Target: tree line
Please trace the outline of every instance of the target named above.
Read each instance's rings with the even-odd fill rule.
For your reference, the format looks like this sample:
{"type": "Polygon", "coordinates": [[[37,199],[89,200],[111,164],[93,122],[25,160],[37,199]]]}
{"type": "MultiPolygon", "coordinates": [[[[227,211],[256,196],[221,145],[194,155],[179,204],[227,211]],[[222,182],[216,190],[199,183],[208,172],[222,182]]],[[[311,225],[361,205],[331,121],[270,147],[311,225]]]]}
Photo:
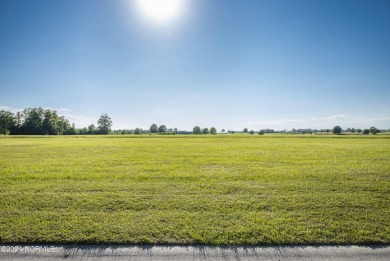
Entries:
{"type": "Polygon", "coordinates": [[[107,134],[111,132],[112,120],[105,114],[101,115],[97,122],[97,128],[93,123],[87,128],[77,129],[74,123],[71,124],[64,116],[59,116],[55,110],[39,108],[27,108],[20,112],[13,113],[9,111],[1,110],[0,113],[0,134],[21,135],[65,135],[88,134],[107,134]]]}
{"type": "MultiPolygon", "coordinates": [[[[132,130],[114,130],[113,133],[118,134],[156,134],[165,135],[186,134],[217,134],[217,131],[215,127],[207,128],[200,128],[199,126],[195,126],[192,131],[183,130],[179,130],[176,128],[167,128],[166,125],[162,125],[158,126],[157,124],[153,123],[149,128],[149,129],[136,128],[132,130]]],[[[224,130],[221,131],[224,132],[224,130]]]]}
{"type": "MultiPolygon", "coordinates": [[[[373,126],[367,129],[361,129],[349,128],[344,131],[345,132],[357,133],[361,133],[365,135],[371,134],[376,135],[376,134],[381,132],[380,130],[373,126]]],[[[337,135],[342,133],[343,131],[343,130],[340,126],[336,126],[332,129],[332,133],[337,135]]]]}
{"type": "MultiPolygon", "coordinates": [[[[180,130],[176,128],[168,128],[164,125],[152,124],[149,129],[145,130],[141,128],[136,128],[133,130],[111,130],[112,124],[111,118],[106,114],[102,114],[98,120],[97,125],[91,124],[87,127],[77,129],[74,123],[71,124],[64,116],[59,116],[55,110],[38,108],[27,108],[20,112],[14,113],[0,109],[0,134],[23,135],[78,135],[101,134],[154,134],[166,135],[179,134],[217,134],[217,130],[215,127],[205,128],[198,126],[193,127],[192,131],[180,130]]],[[[256,131],[245,128],[241,131],[221,130],[221,133],[233,134],[237,133],[254,134],[262,135],[266,133],[279,133],[302,134],[326,133],[341,134],[345,132],[353,133],[372,134],[374,135],[382,131],[374,127],[366,129],[360,129],[350,128],[343,130],[340,126],[336,126],[332,129],[297,129],[277,131],[270,129],[265,129],[256,131]]]]}

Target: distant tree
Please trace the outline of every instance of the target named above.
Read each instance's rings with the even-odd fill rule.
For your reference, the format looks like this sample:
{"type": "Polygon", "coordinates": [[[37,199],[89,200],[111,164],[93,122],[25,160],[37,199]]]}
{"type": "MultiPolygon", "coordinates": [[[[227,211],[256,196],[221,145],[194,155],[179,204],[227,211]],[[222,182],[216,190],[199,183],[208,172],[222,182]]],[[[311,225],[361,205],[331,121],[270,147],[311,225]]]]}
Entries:
{"type": "Polygon", "coordinates": [[[31,135],[41,135],[45,134],[42,126],[43,124],[43,120],[44,116],[42,108],[28,108],[23,110],[24,120],[21,127],[22,130],[22,134],[31,135]]]}
{"type": "Polygon", "coordinates": [[[249,134],[253,135],[255,133],[252,129],[249,133],[249,134]]]}
{"type": "Polygon", "coordinates": [[[243,133],[248,133],[248,129],[246,128],[244,128],[243,133]]]}
{"type": "Polygon", "coordinates": [[[134,131],[134,134],[140,135],[142,132],[140,128],[136,128],[134,131]]]}
{"type": "Polygon", "coordinates": [[[264,135],[265,131],[264,133],[264,130],[260,130],[259,133],[259,135],[264,135]]]}
{"type": "Polygon", "coordinates": [[[9,134],[14,127],[15,126],[15,122],[13,113],[8,111],[2,110],[0,112],[0,134],[9,134]]]}
{"type": "Polygon", "coordinates": [[[202,131],[203,134],[209,134],[209,132],[208,128],[204,128],[202,131]]]}
{"type": "Polygon", "coordinates": [[[351,132],[354,133],[356,132],[356,129],[355,128],[351,128],[351,132]]]}
{"type": "Polygon", "coordinates": [[[158,126],[156,124],[152,124],[150,127],[149,131],[151,132],[149,133],[157,133],[158,131],[158,126]]]}
{"type": "Polygon", "coordinates": [[[10,130],[10,134],[13,135],[18,135],[22,134],[22,129],[21,127],[24,120],[24,114],[23,116],[22,112],[17,112],[14,116],[14,123],[11,129],[10,130]]]}
{"type": "Polygon", "coordinates": [[[59,134],[59,129],[58,122],[59,118],[55,111],[50,110],[46,110],[43,112],[44,116],[42,126],[44,134],[54,135],[59,134]]]}
{"type": "Polygon", "coordinates": [[[99,119],[97,123],[98,125],[98,132],[101,134],[109,134],[111,130],[112,122],[111,118],[106,114],[102,114],[99,119]]]}
{"type": "Polygon", "coordinates": [[[361,133],[362,131],[362,129],[356,129],[357,134],[358,133],[361,133]]]}
{"type": "Polygon", "coordinates": [[[201,134],[201,130],[199,126],[195,126],[193,129],[193,134],[201,134]]]}
{"type": "Polygon", "coordinates": [[[368,135],[370,132],[370,130],[368,129],[364,129],[363,132],[364,135],[368,135]]]}
{"type": "Polygon", "coordinates": [[[9,112],[0,111],[0,133],[4,133],[4,119],[9,118],[8,116],[12,115],[12,126],[6,125],[6,133],[13,135],[18,135],[22,134],[27,135],[52,135],[75,134],[79,133],[82,134],[85,132],[83,129],[78,129],[77,130],[75,126],[71,126],[68,120],[63,116],[59,116],[55,110],[38,108],[26,108],[21,112],[17,112],[15,115],[9,112]]]}
{"type": "Polygon", "coordinates": [[[217,134],[217,132],[216,128],[212,127],[210,129],[210,134],[217,134]]]}
{"type": "Polygon", "coordinates": [[[222,129],[221,132],[224,133],[225,133],[225,129],[222,129]]]}
{"type": "Polygon", "coordinates": [[[72,127],[67,119],[65,119],[63,123],[64,129],[63,134],[66,135],[74,135],[74,133],[72,127]]]}
{"type": "Polygon", "coordinates": [[[94,124],[92,124],[88,126],[88,132],[86,133],[91,134],[95,134],[96,132],[96,128],[94,124]]]}
{"type": "Polygon", "coordinates": [[[58,134],[61,135],[65,134],[66,131],[68,126],[70,127],[70,125],[68,121],[69,120],[66,120],[64,116],[60,116],[62,117],[59,117],[57,124],[58,128],[58,134]]]}
{"type": "Polygon", "coordinates": [[[333,126],[332,133],[334,134],[338,134],[336,135],[341,134],[342,130],[343,129],[339,126],[335,126],[334,128],[333,126]]]}
{"type": "Polygon", "coordinates": [[[167,131],[167,127],[164,125],[160,125],[158,129],[158,132],[161,133],[166,133],[167,131]]]}
{"type": "Polygon", "coordinates": [[[84,128],[78,129],[75,131],[80,135],[84,135],[88,134],[88,130],[85,126],[84,128]]]}
{"type": "Polygon", "coordinates": [[[369,130],[370,133],[374,135],[375,135],[381,131],[375,127],[370,127],[369,130]]]}
{"type": "Polygon", "coordinates": [[[71,126],[68,120],[65,120],[65,129],[63,134],[66,135],[76,135],[77,133],[77,131],[74,123],[73,122],[71,126]]]}

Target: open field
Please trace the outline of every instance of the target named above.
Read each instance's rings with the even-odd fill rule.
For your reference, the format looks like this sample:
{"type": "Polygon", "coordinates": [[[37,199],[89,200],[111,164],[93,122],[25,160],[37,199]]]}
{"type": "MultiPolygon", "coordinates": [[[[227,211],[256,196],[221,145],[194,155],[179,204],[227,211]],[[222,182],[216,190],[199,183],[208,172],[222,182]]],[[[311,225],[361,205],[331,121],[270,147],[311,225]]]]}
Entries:
{"type": "Polygon", "coordinates": [[[242,136],[238,135],[190,136],[128,136],[20,137],[0,136],[0,243],[54,243],[151,243],[174,244],[335,244],[390,243],[390,136],[292,136],[286,135],[242,136]]]}

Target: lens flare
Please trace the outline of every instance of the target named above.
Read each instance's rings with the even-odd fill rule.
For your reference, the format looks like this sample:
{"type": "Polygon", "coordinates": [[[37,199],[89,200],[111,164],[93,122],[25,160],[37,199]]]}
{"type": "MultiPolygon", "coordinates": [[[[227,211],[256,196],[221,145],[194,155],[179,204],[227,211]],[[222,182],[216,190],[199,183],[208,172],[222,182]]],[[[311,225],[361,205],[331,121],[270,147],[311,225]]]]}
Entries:
{"type": "Polygon", "coordinates": [[[141,10],[145,16],[158,22],[166,22],[171,20],[177,17],[181,13],[183,5],[183,0],[138,0],[138,4],[141,10]]]}

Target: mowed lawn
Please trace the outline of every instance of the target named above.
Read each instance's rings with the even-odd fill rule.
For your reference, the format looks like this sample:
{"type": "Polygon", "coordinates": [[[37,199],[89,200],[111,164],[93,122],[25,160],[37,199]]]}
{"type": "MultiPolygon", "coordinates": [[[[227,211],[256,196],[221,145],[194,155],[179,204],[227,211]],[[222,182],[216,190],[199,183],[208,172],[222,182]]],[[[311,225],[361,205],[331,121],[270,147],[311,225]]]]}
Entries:
{"type": "Polygon", "coordinates": [[[0,243],[103,243],[184,244],[331,244],[390,243],[390,136],[316,136],[268,135],[166,136],[125,136],[22,137],[0,136],[0,243]]]}

